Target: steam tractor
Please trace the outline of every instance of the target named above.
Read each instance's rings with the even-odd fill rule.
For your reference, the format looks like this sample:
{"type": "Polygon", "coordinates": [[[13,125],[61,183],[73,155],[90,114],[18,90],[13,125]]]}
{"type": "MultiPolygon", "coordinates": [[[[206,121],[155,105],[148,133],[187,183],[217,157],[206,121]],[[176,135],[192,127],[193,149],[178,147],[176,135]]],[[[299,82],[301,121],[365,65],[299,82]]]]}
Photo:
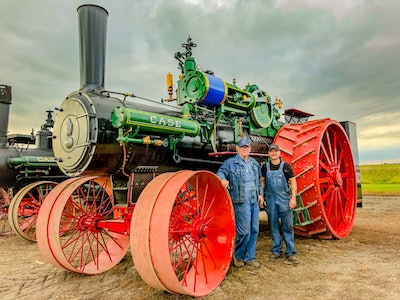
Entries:
{"type": "Polygon", "coordinates": [[[5,85],[0,85],[0,235],[6,235],[15,232],[20,236],[30,241],[36,241],[36,219],[42,202],[51,189],[59,182],[67,178],[59,169],[53,155],[51,139],[52,133],[50,130],[53,126],[52,111],[47,111],[47,118],[40,130],[35,134],[19,134],[7,135],[8,130],[9,110],[12,100],[11,86],[5,85]]]}
{"type": "MultiPolygon", "coordinates": [[[[345,238],[350,232],[354,222],[357,198],[355,169],[350,142],[341,124],[329,119],[283,124],[279,110],[282,103],[279,99],[272,100],[267,92],[253,83],[242,88],[216,77],[212,72],[200,69],[191,53],[196,45],[190,37],[182,45],[184,51],[175,53],[181,71],[177,85],[175,98],[172,75],[167,75],[169,98],[161,103],[128,93],[114,92],[104,88],[107,10],[95,5],[83,5],[78,8],[80,35],[80,89],[69,94],[58,108],[53,129],[53,148],[58,167],[71,178],[57,185],[47,196],[40,209],[37,222],[37,240],[42,255],[53,264],[70,271],[87,274],[96,274],[110,269],[124,257],[130,247],[135,266],[144,281],[153,287],[173,293],[197,296],[206,295],[219,285],[224,278],[231,262],[235,233],[235,224],[232,204],[228,193],[214,173],[228,156],[234,154],[237,140],[246,135],[252,142],[252,155],[262,161],[266,159],[268,145],[273,142],[281,146],[284,159],[292,163],[298,184],[298,208],[295,213],[296,232],[304,236],[315,237],[345,238]]],[[[308,115],[292,108],[286,114],[295,119],[304,118],[308,115]]]]}

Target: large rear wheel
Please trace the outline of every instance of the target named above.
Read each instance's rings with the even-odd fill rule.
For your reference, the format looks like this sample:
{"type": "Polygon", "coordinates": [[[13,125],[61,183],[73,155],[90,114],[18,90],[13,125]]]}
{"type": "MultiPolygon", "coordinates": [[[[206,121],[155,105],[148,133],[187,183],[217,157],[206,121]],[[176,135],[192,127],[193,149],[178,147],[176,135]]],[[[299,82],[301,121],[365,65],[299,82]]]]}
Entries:
{"type": "Polygon", "coordinates": [[[228,192],[221,184],[219,178],[213,173],[206,171],[181,171],[174,173],[164,173],[152,180],[142,192],[136,204],[131,223],[131,251],[136,268],[146,283],[153,287],[166,290],[173,293],[201,296],[208,294],[222,282],[229,268],[233,253],[235,233],[235,226],[233,208],[228,192]]]}
{"type": "Polygon", "coordinates": [[[355,166],[350,143],[346,133],[342,126],[336,121],[328,119],[323,119],[297,124],[285,124],[276,135],[274,142],[280,146],[283,159],[292,164],[297,181],[298,193],[301,197],[303,206],[308,208],[311,219],[308,225],[295,227],[296,233],[300,235],[324,238],[345,238],[351,231],[355,218],[357,199],[357,188],[355,166]]]}

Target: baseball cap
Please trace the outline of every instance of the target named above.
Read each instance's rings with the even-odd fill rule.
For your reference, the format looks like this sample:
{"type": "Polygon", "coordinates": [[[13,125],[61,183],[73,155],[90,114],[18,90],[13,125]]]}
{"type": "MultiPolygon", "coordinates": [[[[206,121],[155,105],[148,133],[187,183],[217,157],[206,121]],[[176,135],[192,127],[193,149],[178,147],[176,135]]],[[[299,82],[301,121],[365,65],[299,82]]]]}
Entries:
{"type": "Polygon", "coordinates": [[[278,151],[280,150],[279,146],[276,144],[270,144],[268,150],[269,151],[275,150],[278,151]]]}
{"type": "Polygon", "coordinates": [[[250,140],[248,138],[244,137],[245,138],[242,138],[239,140],[237,146],[238,144],[238,147],[246,146],[250,147],[251,143],[250,145],[250,140]]]}

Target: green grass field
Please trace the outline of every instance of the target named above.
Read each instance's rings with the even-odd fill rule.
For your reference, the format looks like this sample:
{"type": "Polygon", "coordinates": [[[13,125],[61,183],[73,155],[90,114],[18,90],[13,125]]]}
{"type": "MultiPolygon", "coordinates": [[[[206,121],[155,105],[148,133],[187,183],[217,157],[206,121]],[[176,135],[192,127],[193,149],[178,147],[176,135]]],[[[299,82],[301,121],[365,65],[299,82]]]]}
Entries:
{"type": "Polygon", "coordinates": [[[380,165],[360,165],[361,178],[362,190],[363,195],[400,195],[400,164],[384,164],[380,165]]]}

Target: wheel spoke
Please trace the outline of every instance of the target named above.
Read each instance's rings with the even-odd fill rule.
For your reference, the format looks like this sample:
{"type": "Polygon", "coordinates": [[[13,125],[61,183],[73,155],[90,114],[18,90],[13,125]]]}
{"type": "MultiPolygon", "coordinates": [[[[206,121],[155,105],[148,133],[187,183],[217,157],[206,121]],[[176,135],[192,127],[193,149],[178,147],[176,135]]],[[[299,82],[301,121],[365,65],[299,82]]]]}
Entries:
{"type": "Polygon", "coordinates": [[[334,196],[331,190],[329,188],[326,193],[326,197],[324,203],[325,203],[325,207],[324,207],[326,215],[329,217],[331,214],[333,207],[333,198],[334,196]]]}
{"type": "Polygon", "coordinates": [[[345,151],[340,147],[339,140],[337,140],[337,142],[335,144],[335,148],[337,152],[336,157],[337,157],[336,161],[336,165],[338,166],[340,172],[342,170],[341,166],[342,166],[345,153],[345,151]]]}
{"type": "Polygon", "coordinates": [[[337,189],[336,188],[333,192],[334,198],[334,213],[329,216],[332,223],[332,224],[336,226],[336,225],[342,218],[342,209],[337,189]]]}
{"type": "Polygon", "coordinates": [[[330,157],[329,155],[326,148],[324,141],[323,140],[320,146],[323,153],[323,157],[326,159],[328,164],[330,165],[332,163],[331,159],[331,155],[330,157]]]}
{"type": "Polygon", "coordinates": [[[42,202],[43,202],[41,192],[39,188],[35,188],[31,190],[27,193],[28,198],[27,198],[31,206],[36,207],[40,207],[42,202]]]}
{"type": "Polygon", "coordinates": [[[332,140],[330,136],[330,132],[331,132],[328,128],[325,133],[325,143],[322,143],[328,148],[329,154],[329,163],[334,163],[334,157],[332,149],[332,140]]]}
{"type": "Polygon", "coordinates": [[[333,163],[337,165],[338,165],[338,146],[337,133],[334,131],[330,129],[330,132],[331,130],[333,136],[331,141],[330,143],[333,153],[332,152],[333,163]]]}
{"type": "Polygon", "coordinates": [[[322,169],[326,171],[327,173],[329,170],[329,166],[325,164],[325,163],[324,161],[320,159],[319,161],[320,167],[320,173],[322,169]]]}
{"type": "Polygon", "coordinates": [[[320,185],[323,186],[321,185],[325,185],[329,182],[329,178],[325,176],[324,177],[320,177],[319,180],[320,185]]]}
{"type": "Polygon", "coordinates": [[[20,224],[20,228],[27,234],[31,228],[32,229],[34,225],[35,227],[36,219],[36,215],[26,215],[23,220],[20,224]]]}

